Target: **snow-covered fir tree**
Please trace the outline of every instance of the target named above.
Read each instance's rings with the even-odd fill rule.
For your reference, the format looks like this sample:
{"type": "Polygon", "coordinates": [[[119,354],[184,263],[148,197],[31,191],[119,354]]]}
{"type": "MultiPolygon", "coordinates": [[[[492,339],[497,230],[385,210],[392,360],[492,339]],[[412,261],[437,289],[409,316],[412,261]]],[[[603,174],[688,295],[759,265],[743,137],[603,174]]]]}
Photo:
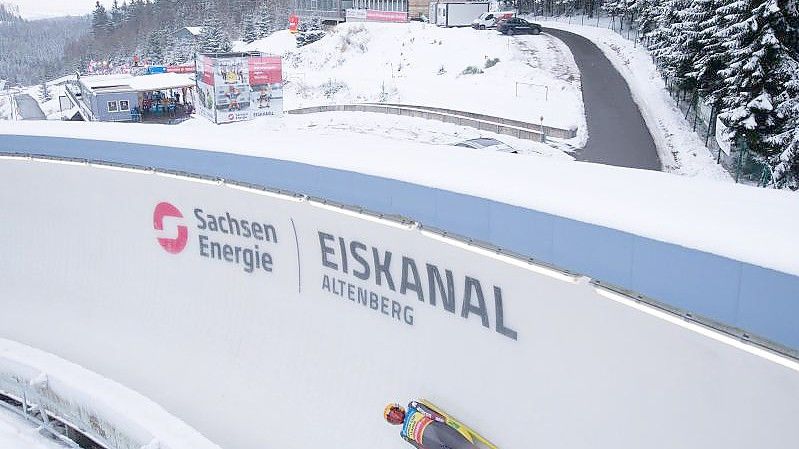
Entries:
{"type": "Polygon", "coordinates": [[[662,11],[661,0],[637,0],[631,7],[631,9],[634,19],[637,23],[641,39],[645,39],[648,33],[652,32],[657,27],[659,16],[662,11]]]}
{"type": "Polygon", "coordinates": [[[268,3],[264,3],[257,11],[257,15],[256,26],[258,34],[258,38],[263,38],[269,36],[274,30],[274,12],[268,7],[268,3]]]}
{"type": "Polygon", "coordinates": [[[122,26],[123,18],[123,11],[119,4],[118,0],[113,0],[112,6],[110,12],[110,21],[109,26],[111,30],[115,30],[122,26]]]}
{"type": "Polygon", "coordinates": [[[92,16],[92,32],[95,37],[101,37],[107,35],[111,31],[110,22],[107,11],[103,5],[97,0],[92,16]]]}
{"type": "Polygon", "coordinates": [[[296,38],[297,47],[301,47],[317,41],[321,39],[325,36],[325,32],[322,28],[321,22],[319,18],[312,18],[312,19],[301,22],[298,27],[298,31],[296,38]]]}
{"type": "Polygon", "coordinates": [[[166,32],[158,30],[151,33],[150,34],[147,41],[147,46],[145,52],[145,58],[153,64],[163,64],[165,61],[165,54],[170,46],[168,40],[168,35],[166,32]]]}
{"type": "Polygon", "coordinates": [[[689,13],[694,23],[693,28],[689,30],[701,50],[693,62],[693,67],[690,75],[696,80],[700,95],[705,98],[713,106],[716,113],[721,108],[723,96],[724,78],[720,73],[727,63],[727,55],[723,40],[719,36],[719,30],[725,27],[727,22],[724,15],[718,12],[723,0],[692,0],[689,13]]]}
{"type": "Polygon", "coordinates": [[[690,0],[665,0],[662,4],[656,27],[648,34],[649,40],[649,49],[658,62],[659,66],[665,75],[675,81],[679,87],[687,89],[693,88],[693,81],[685,75],[693,69],[692,61],[696,54],[695,43],[686,35],[684,22],[683,11],[688,7],[690,0]]]}
{"type": "Polygon", "coordinates": [[[242,36],[243,41],[248,44],[253,42],[259,38],[259,33],[256,27],[255,20],[249,17],[245,22],[245,24],[242,36]]]}
{"type": "Polygon", "coordinates": [[[232,46],[230,40],[224,30],[223,25],[218,15],[218,12],[213,2],[206,2],[206,6],[205,10],[206,16],[202,26],[202,32],[200,38],[200,51],[204,53],[220,53],[229,52],[232,46]]]}
{"type": "Polygon", "coordinates": [[[795,159],[796,139],[795,127],[799,124],[799,71],[795,51],[781,42],[778,35],[795,30],[777,0],[739,0],[720,7],[718,12],[731,19],[729,25],[719,31],[718,36],[724,40],[729,64],[720,72],[724,79],[723,97],[724,111],[721,116],[731,131],[733,139],[746,144],[759,158],[773,167],[781,183],[795,175],[787,172],[795,159]]]}
{"type": "Polygon", "coordinates": [[[52,98],[52,94],[50,89],[46,82],[42,82],[42,83],[39,88],[39,93],[42,100],[46,101],[50,101],[52,98]]]}

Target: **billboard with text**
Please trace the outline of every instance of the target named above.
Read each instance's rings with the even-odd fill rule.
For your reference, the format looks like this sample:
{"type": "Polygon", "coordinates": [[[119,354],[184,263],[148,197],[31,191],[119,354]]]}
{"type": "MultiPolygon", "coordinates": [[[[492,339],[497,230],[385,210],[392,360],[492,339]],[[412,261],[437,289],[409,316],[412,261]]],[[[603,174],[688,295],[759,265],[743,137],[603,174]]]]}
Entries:
{"type": "Polygon", "coordinates": [[[202,55],[198,57],[197,69],[198,73],[198,109],[202,115],[217,123],[225,123],[248,120],[259,117],[283,115],[282,62],[280,56],[272,56],[245,54],[233,55],[202,55]]]}

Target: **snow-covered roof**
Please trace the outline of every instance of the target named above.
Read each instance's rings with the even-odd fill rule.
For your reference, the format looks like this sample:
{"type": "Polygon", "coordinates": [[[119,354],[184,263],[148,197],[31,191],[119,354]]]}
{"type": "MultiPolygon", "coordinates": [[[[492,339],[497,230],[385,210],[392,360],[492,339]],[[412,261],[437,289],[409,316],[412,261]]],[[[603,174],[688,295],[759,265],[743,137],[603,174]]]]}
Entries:
{"type": "Polygon", "coordinates": [[[192,26],[188,27],[184,27],[188,32],[195,36],[199,36],[202,32],[202,27],[198,26],[192,26]]]}
{"type": "Polygon", "coordinates": [[[194,86],[193,74],[164,73],[138,76],[122,74],[114,75],[100,75],[81,77],[80,81],[85,86],[93,91],[109,93],[110,92],[138,92],[164,90],[194,86]]]}

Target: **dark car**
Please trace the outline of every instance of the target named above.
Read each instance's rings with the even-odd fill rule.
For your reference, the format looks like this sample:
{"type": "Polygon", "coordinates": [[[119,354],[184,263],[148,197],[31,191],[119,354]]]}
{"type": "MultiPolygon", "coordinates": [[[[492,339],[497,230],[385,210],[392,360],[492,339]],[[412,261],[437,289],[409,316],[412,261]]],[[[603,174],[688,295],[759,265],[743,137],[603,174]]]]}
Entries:
{"type": "Polygon", "coordinates": [[[530,34],[537,35],[541,33],[542,29],[540,24],[529,22],[521,18],[515,17],[500,22],[497,26],[497,30],[502,33],[507,35],[522,34],[530,34]]]}

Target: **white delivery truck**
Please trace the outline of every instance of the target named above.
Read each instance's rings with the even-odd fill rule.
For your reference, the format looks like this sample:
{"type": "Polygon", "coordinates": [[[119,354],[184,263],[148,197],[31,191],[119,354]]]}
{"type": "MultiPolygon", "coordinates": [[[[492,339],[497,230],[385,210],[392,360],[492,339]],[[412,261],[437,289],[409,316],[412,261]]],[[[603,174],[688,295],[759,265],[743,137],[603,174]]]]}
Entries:
{"type": "Polygon", "coordinates": [[[494,28],[500,20],[504,20],[509,19],[515,16],[515,11],[490,11],[482,14],[472,22],[472,28],[483,30],[489,28],[494,28]]]}
{"type": "Polygon", "coordinates": [[[435,23],[439,26],[448,27],[471,26],[473,21],[482,14],[489,11],[490,2],[438,2],[436,9],[435,23]]]}

